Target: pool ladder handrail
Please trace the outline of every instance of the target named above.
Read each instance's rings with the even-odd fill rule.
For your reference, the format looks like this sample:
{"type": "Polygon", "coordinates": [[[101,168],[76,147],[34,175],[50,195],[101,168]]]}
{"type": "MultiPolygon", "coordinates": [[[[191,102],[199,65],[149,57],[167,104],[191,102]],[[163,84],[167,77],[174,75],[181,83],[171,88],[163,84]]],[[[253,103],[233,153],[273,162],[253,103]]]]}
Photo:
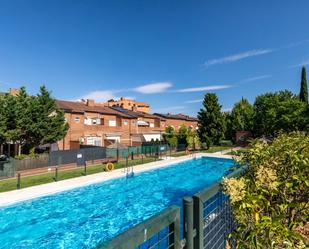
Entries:
{"type": "Polygon", "coordinates": [[[134,168],[132,167],[134,167],[132,164],[131,169],[130,171],[130,166],[128,164],[128,156],[126,159],[126,178],[129,178],[134,176],[134,168]]]}

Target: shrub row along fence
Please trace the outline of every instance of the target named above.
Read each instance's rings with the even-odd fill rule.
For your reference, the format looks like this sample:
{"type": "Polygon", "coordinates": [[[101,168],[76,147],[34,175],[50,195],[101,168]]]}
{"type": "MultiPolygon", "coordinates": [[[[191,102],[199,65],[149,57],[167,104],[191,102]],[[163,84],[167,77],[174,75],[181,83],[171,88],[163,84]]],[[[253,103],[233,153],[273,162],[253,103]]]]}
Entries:
{"type": "Polygon", "coordinates": [[[150,145],[135,146],[124,148],[89,147],[73,150],[53,151],[48,154],[41,154],[34,158],[27,158],[20,160],[11,158],[0,165],[0,179],[14,176],[17,172],[38,169],[48,168],[54,166],[67,166],[65,165],[83,166],[86,164],[97,164],[101,163],[114,162],[128,158],[132,159],[144,157],[153,157],[172,156],[178,153],[186,150],[186,146],[180,145],[176,147],[172,147],[166,144],[148,144],[150,145]]]}
{"type": "MultiPolygon", "coordinates": [[[[191,197],[187,197],[183,198],[183,218],[181,227],[180,220],[181,207],[173,206],[166,209],[157,215],[141,223],[121,234],[109,241],[98,246],[97,249],[169,249],[179,249],[183,248],[190,249],[218,249],[235,248],[235,243],[229,238],[229,234],[235,229],[235,226],[228,197],[223,194],[220,184],[217,183],[203,190],[191,197]]],[[[246,169],[240,168],[226,177],[234,177],[242,173],[246,169]]]]}

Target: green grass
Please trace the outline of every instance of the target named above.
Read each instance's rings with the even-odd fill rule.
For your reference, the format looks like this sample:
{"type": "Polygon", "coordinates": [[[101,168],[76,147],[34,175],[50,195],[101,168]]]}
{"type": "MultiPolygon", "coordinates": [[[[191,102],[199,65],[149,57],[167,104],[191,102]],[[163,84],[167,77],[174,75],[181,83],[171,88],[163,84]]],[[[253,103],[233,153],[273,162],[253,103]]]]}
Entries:
{"type": "MultiPolygon", "coordinates": [[[[55,174],[54,172],[47,173],[38,175],[21,177],[21,188],[26,188],[32,186],[53,182],[54,182],[54,178],[55,174]]],[[[58,175],[58,181],[78,177],[84,175],[84,170],[83,166],[78,168],[62,171],[59,168],[58,175]]],[[[17,187],[17,178],[11,178],[9,179],[0,181],[0,192],[4,192],[16,189],[17,187]]],[[[101,165],[87,166],[87,175],[103,172],[105,169],[105,165],[99,164],[101,165]]],[[[213,153],[232,148],[229,146],[214,146],[207,150],[203,150],[199,152],[213,153]]],[[[128,163],[129,166],[142,164],[142,159],[135,159],[133,160],[129,160],[128,163]]],[[[126,161],[120,161],[114,164],[116,170],[117,169],[125,167],[126,161]]],[[[171,156],[178,157],[186,155],[185,151],[179,151],[181,152],[172,153],[171,156]]],[[[148,163],[154,161],[158,159],[148,157],[143,159],[143,163],[148,163]]]]}
{"type": "MultiPolygon", "coordinates": [[[[197,151],[195,152],[200,152],[213,153],[218,152],[229,149],[234,148],[231,146],[213,146],[211,147],[207,150],[203,150],[197,151]]],[[[185,151],[178,151],[180,152],[175,152],[170,155],[173,157],[177,157],[184,156],[186,155],[185,151]]]]}
{"type": "Polygon", "coordinates": [[[225,150],[227,150],[233,148],[232,146],[214,146],[210,147],[208,150],[204,150],[201,152],[212,153],[219,152],[225,150]]]}
{"type": "MultiPolygon", "coordinates": [[[[32,186],[39,185],[47,183],[54,182],[54,178],[55,174],[54,172],[47,173],[38,175],[21,177],[21,188],[26,188],[32,186]]],[[[84,167],[77,168],[63,171],[59,170],[58,172],[58,181],[83,176],[84,174],[84,167]]],[[[17,178],[11,178],[9,179],[0,181],[0,192],[4,192],[17,189],[17,178]]],[[[87,169],[87,175],[98,173],[105,171],[105,165],[99,164],[100,165],[88,166],[87,169]]],[[[159,159],[151,158],[144,158],[143,161],[140,159],[129,160],[128,163],[129,166],[152,162],[159,159]]],[[[114,163],[115,169],[124,168],[127,162],[124,161],[118,161],[120,162],[114,163]]]]}

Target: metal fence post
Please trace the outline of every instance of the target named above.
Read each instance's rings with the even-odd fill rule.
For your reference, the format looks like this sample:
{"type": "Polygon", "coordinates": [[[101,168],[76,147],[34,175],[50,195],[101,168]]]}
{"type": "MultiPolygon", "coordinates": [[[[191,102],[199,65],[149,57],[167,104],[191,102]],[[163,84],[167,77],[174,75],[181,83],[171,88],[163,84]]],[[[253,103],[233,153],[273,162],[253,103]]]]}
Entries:
{"type": "Polygon", "coordinates": [[[196,231],[196,235],[194,239],[194,249],[202,249],[203,247],[203,219],[204,221],[203,212],[203,203],[200,198],[200,197],[197,196],[193,196],[194,210],[194,215],[193,219],[194,223],[194,228],[196,231]]]}
{"type": "Polygon", "coordinates": [[[85,161],[84,166],[84,174],[86,177],[87,173],[87,165],[85,161]]]}
{"type": "Polygon", "coordinates": [[[55,169],[55,175],[54,180],[57,181],[58,179],[58,166],[56,166],[55,169]]]}
{"type": "Polygon", "coordinates": [[[134,160],[134,154],[132,150],[131,155],[131,160],[134,160]]]}
{"type": "Polygon", "coordinates": [[[194,238],[193,219],[193,199],[190,197],[184,197],[183,200],[183,223],[184,233],[184,237],[186,241],[184,249],[193,249],[194,243],[194,238]]]}
{"type": "Polygon", "coordinates": [[[142,153],[141,157],[142,155],[142,165],[144,162],[144,158],[142,153]]]}
{"type": "Polygon", "coordinates": [[[21,187],[21,175],[22,174],[18,173],[17,178],[17,189],[20,189],[21,187]]]}

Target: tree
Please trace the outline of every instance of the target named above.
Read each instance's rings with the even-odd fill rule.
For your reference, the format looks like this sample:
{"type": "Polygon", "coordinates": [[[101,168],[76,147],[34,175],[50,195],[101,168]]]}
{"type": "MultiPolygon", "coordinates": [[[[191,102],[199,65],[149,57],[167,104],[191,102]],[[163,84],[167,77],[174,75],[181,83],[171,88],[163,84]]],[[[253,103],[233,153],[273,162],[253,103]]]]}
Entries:
{"type": "Polygon", "coordinates": [[[33,109],[36,114],[32,123],[31,131],[33,136],[32,145],[35,146],[52,143],[56,142],[60,140],[65,136],[68,129],[68,125],[65,121],[64,112],[57,107],[56,104],[55,99],[52,98],[49,91],[47,90],[45,86],[41,86],[39,94],[35,98],[33,104],[33,109]]]}
{"type": "Polygon", "coordinates": [[[166,126],[165,133],[164,132],[163,137],[164,141],[170,145],[171,146],[176,147],[178,143],[178,142],[175,130],[172,126],[168,126],[167,128],[166,126]]]}
{"type": "Polygon", "coordinates": [[[296,96],[291,92],[286,90],[282,91],[273,93],[268,93],[258,96],[255,101],[254,106],[254,135],[257,136],[265,135],[268,136],[274,136],[280,131],[289,132],[299,130],[306,130],[308,127],[308,116],[307,105],[303,102],[296,96]]]}
{"type": "Polygon", "coordinates": [[[306,102],[304,103],[308,104],[308,91],[306,75],[306,70],[304,66],[302,67],[301,78],[301,84],[299,97],[301,101],[306,102]]]}
{"type": "Polygon", "coordinates": [[[247,99],[242,98],[239,102],[235,103],[230,115],[230,128],[232,133],[232,137],[235,138],[235,136],[236,132],[241,131],[252,131],[253,129],[253,123],[254,111],[253,106],[249,103],[247,99]]]}
{"type": "Polygon", "coordinates": [[[36,96],[29,96],[24,87],[22,87],[16,97],[8,94],[0,98],[0,142],[5,143],[13,142],[13,143],[22,145],[25,153],[28,153],[30,149],[34,148],[40,145],[57,142],[65,136],[68,128],[64,118],[64,112],[57,107],[55,101],[44,86],[40,88],[40,93],[36,96]]]}
{"type": "Polygon", "coordinates": [[[4,144],[6,138],[5,133],[7,130],[6,126],[6,122],[5,107],[4,109],[5,103],[5,96],[0,96],[0,145],[3,144],[4,144]]]}
{"type": "Polygon", "coordinates": [[[221,112],[221,106],[218,102],[217,94],[212,93],[208,93],[204,95],[203,107],[198,113],[198,133],[201,143],[205,144],[208,149],[212,144],[219,145],[220,140],[224,137],[225,125],[223,116],[221,112]]]}
{"type": "Polygon", "coordinates": [[[187,140],[188,134],[188,128],[184,125],[180,125],[182,126],[178,129],[177,136],[178,144],[183,146],[186,147],[188,146],[187,140]]]}
{"type": "Polygon", "coordinates": [[[308,248],[304,243],[305,239],[299,233],[304,225],[309,223],[309,183],[308,179],[309,171],[309,135],[299,132],[295,132],[290,134],[280,134],[270,145],[260,141],[253,141],[252,148],[248,152],[244,152],[239,161],[240,164],[248,167],[243,176],[237,178],[223,179],[223,185],[226,193],[230,198],[233,213],[237,226],[237,230],[232,235],[236,240],[237,248],[308,248]]]}

